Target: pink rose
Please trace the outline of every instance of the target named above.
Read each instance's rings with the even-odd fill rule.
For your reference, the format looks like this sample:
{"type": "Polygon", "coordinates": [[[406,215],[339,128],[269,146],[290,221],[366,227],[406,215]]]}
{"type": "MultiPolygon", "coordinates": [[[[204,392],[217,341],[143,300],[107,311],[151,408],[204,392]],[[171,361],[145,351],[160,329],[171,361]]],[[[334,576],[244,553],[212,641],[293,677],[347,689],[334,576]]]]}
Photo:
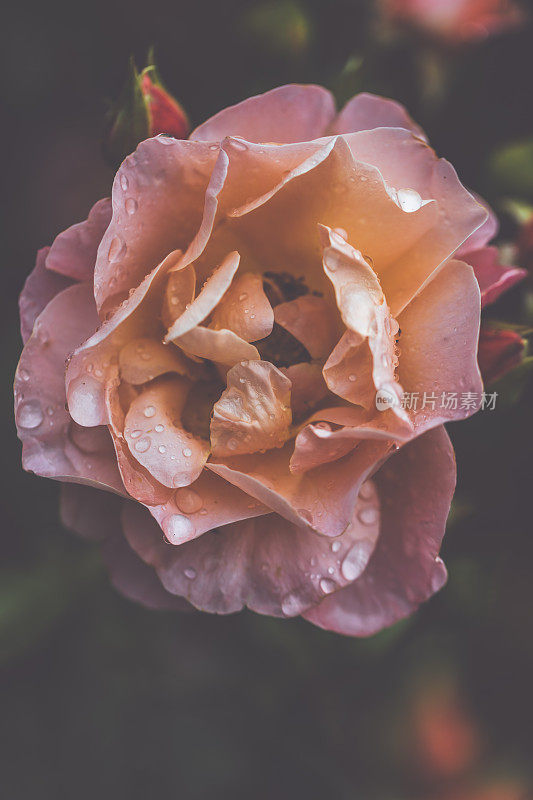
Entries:
{"type": "Polygon", "coordinates": [[[483,39],[491,35],[516,26],[523,21],[523,15],[518,6],[511,0],[382,0],[384,17],[390,21],[412,27],[426,35],[451,45],[478,39],[483,39]]]}
{"type": "Polygon", "coordinates": [[[443,585],[447,574],[438,554],[455,483],[454,456],[442,423],[470,416],[480,404],[482,387],[476,357],[480,315],[480,290],[472,268],[456,255],[484,247],[493,232],[486,209],[461,185],[451,165],[435,156],[421,131],[398,103],[365,94],[357,95],[337,115],[331,95],[321,87],[289,85],[224,110],[195,130],[187,142],[159,136],[142,142],[116,173],[111,200],[97,202],[86,222],[71,227],[40,253],[20,299],[24,348],[15,379],[16,415],[25,469],[63,481],[62,513],[65,523],[87,537],[102,539],[115,584],[126,594],[152,607],[193,607],[221,614],[248,608],[274,616],[302,616],[319,626],[351,635],[368,635],[407,615],[443,585]],[[442,404],[443,392],[473,397],[468,404],[442,404]],[[401,399],[416,394],[429,400],[413,409],[401,399]]]}

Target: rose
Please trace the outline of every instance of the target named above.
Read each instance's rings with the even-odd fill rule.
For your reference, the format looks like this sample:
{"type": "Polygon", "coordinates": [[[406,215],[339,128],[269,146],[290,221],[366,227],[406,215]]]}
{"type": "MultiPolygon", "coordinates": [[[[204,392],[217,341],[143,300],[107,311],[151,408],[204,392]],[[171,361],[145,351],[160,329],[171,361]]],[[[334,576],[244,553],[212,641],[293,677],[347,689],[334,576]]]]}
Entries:
{"type": "Polygon", "coordinates": [[[155,607],[195,607],[222,614],[248,607],[266,615],[302,615],[319,626],[349,634],[369,634],[408,614],[444,584],[446,572],[438,553],[455,483],[454,455],[442,423],[468,416],[480,405],[481,385],[476,358],[481,296],[472,268],[453,255],[484,246],[494,230],[485,208],[461,185],[451,165],[435,157],[422,132],[397,103],[366,94],[355,96],[337,116],[330,93],[317,86],[284,86],[221,112],[194,131],[189,142],[159,137],[142,142],[116,173],[112,199],[98,202],[86,221],[60,234],[49,249],[41,250],[20,300],[24,347],[15,379],[16,413],[25,469],[63,481],[62,513],[65,523],[86,536],[103,539],[114,582],[128,595],[155,607]],[[402,391],[434,399],[419,409],[403,408],[402,391]],[[466,393],[474,402],[450,407],[439,400],[445,392],[466,393]]]}
{"type": "Polygon", "coordinates": [[[512,0],[382,0],[381,4],[384,18],[389,21],[411,27],[426,35],[449,45],[454,45],[469,41],[482,39],[518,25],[523,21],[523,13],[512,0]]]}

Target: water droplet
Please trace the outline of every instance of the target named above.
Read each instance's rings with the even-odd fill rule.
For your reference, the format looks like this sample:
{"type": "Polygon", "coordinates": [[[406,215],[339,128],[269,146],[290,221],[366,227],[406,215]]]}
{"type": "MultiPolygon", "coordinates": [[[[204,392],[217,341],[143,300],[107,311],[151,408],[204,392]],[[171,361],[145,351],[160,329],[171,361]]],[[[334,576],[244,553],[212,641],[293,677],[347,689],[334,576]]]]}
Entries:
{"type": "Polygon", "coordinates": [[[378,513],[376,508],[372,506],[367,506],[358,511],[358,518],[362,523],[366,525],[370,525],[375,524],[378,520],[378,513]]]}
{"type": "Polygon", "coordinates": [[[27,429],[33,429],[38,427],[43,421],[43,413],[39,401],[35,400],[29,400],[19,405],[17,413],[17,422],[20,427],[27,429]]]}
{"type": "Polygon", "coordinates": [[[193,523],[188,517],[181,514],[172,514],[163,521],[162,526],[166,537],[169,542],[174,545],[178,545],[189,540],[194,536],[195,530],[193,523]]]}
{"type": "Polygon", "coordinates": [[[335,568],[333,566],[329,566],[331,567],[328,567],[328,573],[331,575],[333,575],[335,571],[335,568]]]}
{"type": "Polygon", "coordinates": [[[398,189],[396,194],[398,203],[403,211],[410,213],[417,211],[422,205],[422,199],[420,195],[416,190],[407,188],[409,189],[398,189]]]}
{"type": "Polygon", "coordinates": [[[143,453],[147,451],[150,447],[151,443],[149,437],[144,437],[135,442],[134,448],[138,453],[143,453]]]}
{"type": "Polygon", "coordinates": [[[127,178],[125,174],[120,175],[120,184],[123,191],[125,191],[128,189],[129,183],[127,178]]]}
{"type": "Polygon", "coordinates": [[[227,444],[229,450],[236,450],[238,446],[238,441],[234,438],[230,438],[227,444]]]}
{"type": "Polygon", "coordinates": [[[137,429],[133,431],[132,431],[130,435],[130,438],[135,439],[139,438],[140,435],[141,437],[142,431],[142,430],[137,429]]]}
{"type": "Polygon", "coordinates": [[[145,408],[144,413],[145,417],[150,418],[154,416],[156,412],[156,410],[154,406],[153,405],[149,405],[145,408]]]}
{"type": "Polygon", "coordinates": [[[370,500],[373,496],[373,490],[372,483],[368,481],[361,485],[359,492],[359,497],[363,500],[370,500]]]}
{"type": "Polygon", "coordinates": [[[304,611],[308,605],[299,594],[295,592],[291,592],[283,597],[281,601],[281,610],[284,615],[290,617],[298,615],[304,611]]]}
{"type": "Polygon", "coordinates": [[[192,456],[192,450],[189,448],[184,448],[182,451],[182,452],[185,457],[189,457],[192,456]]]}
{"type": "Polygon", "coordinates": [[[366,548],[361,546],[361,543],[357,543],[349,550],[342,562],[341,568],[341,572],[344,578],[348,581],[353,581],[359,576],[366,565],[367,561],[367,552],[366,548]]]}
{"type": "Polygon", "coordinates": [[[161,144],[166,145],[171,145],[173,144],[175,140],[171,137],[161,134],[157,136],[157,139],[161,144]]]}
{"type": "Polygon", "coordinates": [[[244,292],[240,294],[238,299],[242,302],[243,301],[247,299],[248,295],[246,292],[244,292]]]}
{"type": "Polygon", "coordinates": [[[122,239],[118,236],[114,236],[111,242],[108,253],[108,260],[112,263],[116,261],[124,254],[126,250],[126,246],[122,239]]]}
{"type": "Polygon", "coordinates": [[[322,578],[319,583],[321,591],[325,594],[330,594],[335,590],[336,586],[335,582],[333,580],[326,578],[322,578]]]}
{"type": "Polygon", "coordinates": [[[161,454],[164,454],[166,451],[166,446],[162,445],[161,444],[158,448],[158,452],[161,454]]]}
{"type": "Polygon", "coordinates": [[[82,375],[74,379],[69,386],[67,394],[69,410],[71,415],[76,422],[85,426],[91,427],[102,424],[102,421],[105,416],[104,398],[101,383],[90,375],[82,375]]]}
{"type": "Polygon", "coordinates": [[[350,374],[348,379],[349,379],[350,382],[355,382],[357,380],[357,376],[354,374],[350,374]]]}
{"type": "Polygon", "coordinates": [[[333,541],[331,545],[331,551],[334,553],[338,552],[340,549],[341,545],[340,541],[333,541]]]}
{"type": "Polygon", "coordinates": [[[157,424],[155,427],[155,431],[159,433],[163,432],[164,430],[164,425],[162,424],[157,424]]]}
{"type": "Polygon", "coordinates": [[[24,381],[28,381],[30,377],[30,375],[28,371],[23,368],[19,370],[19,377],[24,381]]]}
{"type": "Polygon", "coordinates": [[[188,514],[192,514],[197,512],[203,507],[203,502],[200,496],[196,492],[191,489],[185,487],[178,489],[175,493],[174,498],[177,506],[184,512],[188,514]]]}
{"type": "Polygon", "coordinates": [[[125,206],[126,212],[130,215],[134,215],[137,210],[138,206],[137,201],[133,198],[127,198],[125,202],[125,206]]]}
{"type": "Polygon", "coordinates": [[[187,568],[183,571],[187,579],[192,580],[196,577],[196,573],[197,574],[195,569],[191,567],[192,568],[187,568]]]}

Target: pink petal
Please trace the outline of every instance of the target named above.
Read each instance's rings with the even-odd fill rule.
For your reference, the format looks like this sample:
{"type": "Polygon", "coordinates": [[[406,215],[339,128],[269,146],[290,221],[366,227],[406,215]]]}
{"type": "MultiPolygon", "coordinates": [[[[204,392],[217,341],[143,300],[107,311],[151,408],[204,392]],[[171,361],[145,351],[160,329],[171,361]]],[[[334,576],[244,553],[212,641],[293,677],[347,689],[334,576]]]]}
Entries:
{"type": "Polygon", "coordinates": [[[196,481],[189,486],[176,489],[168,502],[162,505],[149,507],[150,512],[164,531],[167,541],[174,545],[180,545],[207,532],[230,523],[269,513],[270,509],[210,471],[204,470],[196,481]]]}
{"type": "Polygon", "coordinates": [[[100,328],[75,351],[69,362],[66,373],[67,396],[70,415],[78,424],[89,427],[100,424],[106,424],[110,421],[106,409],[105,397],[107,385],[115,378],[117,370],[116,364],[120,350],[133,339],[149,337],[161,338],[163,333],[160,320],[161,297],[169,269],[178,262],[181,256],[179,252],[171,254],[154,270],[143,281],[100,328]]]}
{"type": "Polygon", "coordinates": [[[348,227],[341,222],[336,223],[348,231],[350,241],[355,242],[362,252],[371,256],[393,315],[397,315],[434,271],[440,267],[487,219],[488,211],[461,185],[452,166],[443,159],[438,159],[428,145],[402,129],[383,129],[352,134],[345,137],[356,159],[370,163],[377,167],[388,185],[398,190],[418,193],[423,204],[417,211],[404,213],[405,219],[433,208],[434,214],[432,221],[408,247],[397,251],[392,259],[378,255],[361,240],[351,235],[348,227]]]}
{"type": "Polygon", "coordinates": [[[113,217],[98,249],[95,271],[95,295],[98,308],[104,312],[117,305],[117,299],[139,284],[171,251],[187,248],[197,232],[202,220],[207,186],[217,158],[217,153],[204,144],[162,137],[142,141],[134,153],[123,162],[115,177],[112,194],[113,217]]]}
{"type": "Polygon", "coordinates": [[[204,321],[217,305],[229,288],[239,266],[240,256],[238,252],[230,252],[206,281],[197,297],[189,304],[181,315],[175,321],[165,337],[165,342],[175,341],[204,321]]]}
{"type": "Polygon", "coordinates": [[[259,359],[260,355],[256,347],[242,339],[230,330],[213,330],[209,328],[198,326],[177,339],[175,343],[181,347],[187,355],[210,360],[216,363],[229,366],[233,366],[240,361],[259,359]]]}
{"type": "Polygon", "coordinates": [[[307,414],[310,410],[314,408],[330,393],[325,383],[320,365],[302,362],[280,370],[291,380],[291,406],[293,415],[300,416],[307,414]]]}
{"type": "Polygon", "coordinates": [[[470,252],[485,247],[497,234],[499,230],[499,222],[493,210],[483,198],[473,191],[472,195],[476,200],[487,211],[488,216],[484,223],[470,236],[466,240],[456,252],[455,257],[461,260],[466,260],[465,255],[470,252]]]}
{"type": "Polygon", "coordinates": [[[187,360],[181,351],[172,345],[165,345],[156,339],[144,338],[130,340],[119,352],[119,366],[122,379],[134,385],[142,384],[152,380],[164,374],[172,372],[182,376],[191,376],[196,365],[187,360]]]}
{"type": "Polygon", "coordinates": [[[43,248],[37,252],[36,265],[26,280],[19,299],[19,307],[21,323],[21,333],[24,344],[29,339],[36,319],[51,300],[70,285],[70,281],[62,276],[56,275],[45,268],[45,261],[50,248],[43,248]]]}
{"type": "Polygon", "coordinates": [[[300,431],[296,437],[294,451],[290,461],[290,470],[295,473],[307,471],[321,465],[341,458],[356,447],[363,439],[374,439],[398,442],[408,440],[412,435],[412,426],[399,419],[390,408],[381,413],[374,409],[370,414],[361,408],[344,406],[317,411],[300,431]],[[331,426],[342,426],[335,429],[331,426]]]}
{"type": "Polygon", "coordinates": [[[313,359],[325,360],[337,342],[341,332],[337,311],[332,304],[320,297],[308,294],[291,301],[277,305],[274,310],[274,320],[302,343],[313,359]]]}
{"type": "Polygon", "coordinates": [[[171,327],[176,320],[185,310],[194,299],[195,295],[196,281],[196,274],[193,264],[189,264],[180,269],[176,269],[170,272],[163,300],[162,315],[163,323],[167,329],[171,327]]]}
{"type": "Polygon", "coordinates": [[[209,444],[187,432],[181,425],[181,415],[191,384],[188,380],[176,377],[168,377],[154,382],[141,393],[131,404],[125,420],[124,435],[132,455],[157,481],[170,488],[188,485],[197,479],[209,454],[209,444]]]}
{"type": "Polygon", "coordinates": [[[274,321],[274,313],[263,288],[263,282],[261,276],[254,273],[242,273],[233,282],[214,310],[210,325],[214,330],[227,329],[232,331],[247,342],[253,342],[264,338],[272,332],[274,321]]]}
{"type": "Polygon", "coordinates": [[[344,134],[383,127],[403,128],[409,131],[422,140],[428,140],[423,131],[411,118],[404,107],[395,101],[368,93],[361,93],[356,95],[348,101],[331,125],[329,132],[333,134],[344,134]]]}
{"type": "Polygon", "coordinates": [[[329,389],[340,397],[369,410],[375,405],[376,389],[373,382],[373,358],[367,341],[362,341],[359,335],[351,331],[345,332],[323,367],[324,379],[329,389]]]}
{"type": "Polygon", "coordinates": [[[101,541],[117,535],[121,529],[121,512],[124,499],[114,494],[98,490],[88,486],[64,483],[60,486],[60,517],[63,525],[83,538],[89,540],[101,541]]]}
{"type": "Polygon", "coordinates": [[[306,526],[328,537],[338,536],[346,529],[353,515],[359,487],[391,449],[388,443],[377,441],[365,441],[344,459],[326,465],[304,474],[291,473],[289,467],[292,445],[288,444],[282,450],[272,450],[260,455],[242,456],[221,461],[209,461],[206,467],[249,494],[297,526],[306,526]]]}
{"type": "MultiPolygon", "coordinates": [[[[352,333],[361,338],[361,345],[366,339],[372,356],[372,379],[377,392],[390,394],[391,403],[397,416],[407,422],[407,417],[400,406],[402,390],[395,378],[394,370],[398,360],[395,349],[395,337],[399,326],[391,316],[387,304],[376,275],[362,256],[360,252],[356,250],[340,235],[328,228],[320,226],[322,242],[324,247],[323,258],[324,270],[334,287],[337,303],[344,323],[352,333]]],[[[328,381],[328,362],[323,369],[326,382],[328,381]]],[[[350,382],[349,366],[344,365],[350,382]]],[[[333,391],[337,391],[337,383],[334,390],[330,381],[329,388],[333,391]]]]}
{"type": "Polygon", "coordinates": [[[375,477],[382,510],[381,528],[377,546],[365,571],[352,585],[326,598],[317,606],[304,614],[306,619],[325,629],[353,636],[364,636],[372,634],[410,614],[424,601],[441,588],[446,579],[446,570],[438,554],[455,485],[455,464],[453,450],[444,428],[440,427],[414,440],[389,459],[375,477]]]}
{"type": "Polygon", "coordinates": [[[189,138],[198,141],[220,141],[227,136],[238,136],[251,142],[271,142],[279,143],[304,142],[322,136],[334,116],[335,110],[333,97],[327,90],[319,86],[289,84],[247,99],[231,107],[224,109],[194,130],[189,138]]]}
{"type": "Polygon", "coordinates": [[[15,378],[15,414],[19,437],[23,442],[23,465],[25,469],[47,477],[101,486],[120,493],[124,491],[107,434],[102,435],[102,429],[95,430],[92,437],[80,438],[65,408],[65,363],[69,354],[94,328],[98,321],[90,284],[76,284],[66,289],[51,300],[37,320],[33,332],[22,353],[15,378]]]}
{"type": "Polygon", "coordinates": [[[77,281],[93,281],[97,251],[103,236],[111,220],[111,201],[108,197],[96,203],[91,210],[87,219],[83,222],[73,225],[57,236],[52,245],[46,260],[46,268],[77,281]]]}
{"type": "Polygon", "coordinates": [[[214,405],[211,423],[211,440],[213,456],[220,457],[247,454],[282,446],[289,437],[292,418],[290,404],[291,383],[273,364],[265,361],[249,361],[238,364],[227,372],[227,387],[218,401],[214,405]]]}
{"type": "Polygon", "coordinates": [[[529,274],[527,270],[501,264],[497,247],[483,247],[483,248],[467,252],[463,256],[464,261],[473,267],[481,292],[481,307],[486,306],[496,301],[500,296],[522,280],[529,274]]]}
{"type": "Polygon", "coordinates": [[[303,530],[274,515],[270,515],[233,524],[176,547],[165,544],[155,524],[137,507],[126,507],[122,516],[127,539],[145,561],[155,567],[163,584],[168,591],[185,597],[197,608],[216,613],[233,613],[246,606],[259,613],[290,617],[298,614],[324,597],[355,580],[363,569],[373,550],[379,529],[379,510],[375,491],[369,483],[364,499],[358,500],[357,509],[346,531],[332,542],[307,530],[303,530]]]}
{"type": "Polygon", "coordinates": [[[481,401],[482,385],[477,360],[477,348],[480,319],[480,306],[479,289],[472,269],[461,261],[450,261],[399,316],[399,323],[401,328],[399,378],[408,396],[418,392],[418,408],[409,412],[417,433],[448,421],[466,418],[478,409],[481,401]],[[457,409],[442,402],[455,392],[457,409]],[[424,392],[428,401],[422,409],[424,392]]]}

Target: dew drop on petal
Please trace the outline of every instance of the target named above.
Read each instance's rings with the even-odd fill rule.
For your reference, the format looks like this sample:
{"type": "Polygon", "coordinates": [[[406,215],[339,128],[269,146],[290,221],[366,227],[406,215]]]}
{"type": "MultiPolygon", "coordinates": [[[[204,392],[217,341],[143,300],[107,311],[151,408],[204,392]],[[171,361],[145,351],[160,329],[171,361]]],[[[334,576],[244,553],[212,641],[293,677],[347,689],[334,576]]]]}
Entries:
{"type": "Polygon", "coordinates": [[[160,445],[158,448],[158,452],[161,454],[163,454],[166,452],[166,448],[164,445],[160,445]]]}
{"type": "Polygon", "coordinates": [[[156,410],[154,406],[153,405],[149,405],[145,407],[144,413],[145,417],[150,418],[154,416],[156,412],[156,410]]]}
{"type": "Polygon", "coordinates": [[[281,601],[281,610],[284,615],[290,617],[295,616],[303,612],[308,607],[308,603],[304,602],[303,598],[297,592],[291,592],[284,596],[281,601]]]}
{"type": "Polygon", "coordinates": [[[138,429],[135,430],[130,433],[130,438],[135,439],[139,438],[140,435],[141,437],[142,431],[138,429]]]}
{"type": "Polygon", "coordinates": [[[341,572],[344,578],[348,581],[353,581],[360,575],[366,564],[367,560],[367,549],[361,543],[357,543],[349,550],[342,562],[341,568],[341,572]]]}
{"type": "Polygon", "coordinates": [[[164,430],[164,425],[162,424],[157,424],[155,427],[155,431],[159,433],[163,432],[164,430]]]}
{"type": "Polygon", "coordinates": [[[29,400],[19,405],[17,413],[17,422],[20,427],[27,429],[33,429],[38,427],[43,421],[43,413],[39,401],[35,400],[29,400]]]}
{"type": "Polygon", "coordinates": [[[422,199],[419,193],[413,189],[398,189],[396,193],[398,203],[404,212],[412,213],[420,209],[422,205],[422,199]]]}
{"type": "Polygon", "coordinates": [[[357,515],[360,522],[366,525],[371,525],[376,523],[378,519],[378,514],[377,509],[373,506],[366,506],[359,511],[357,515]]]}
{"type": "Polygon", "coordinates": [[[201,509],[203,505],[203,502],[201,498],[194,490],[184,487],[178,489],[175,493],[174,498],[177,506],[185,513],[190,514],[195,513],[201,509]]]}
{"type": "Polygon", "coordinates": [[[118,236],[114,236],[111,242],[108,253],[108,260],[112,263],[118,260],[122,256],[126,249],[126,246],[122,239],[118,236]]]}
{"type": "Polygon", "coordinates": [[[192,450],[189,448],[184,448],[182,451],[183,455],[186,457],[190,457],[192,454],[192,450]]]}
{"type": "Polygon", "coordinates": [[[137,201],[133,198],[127,198],[125,202],[125,206],[126,212],[130,215],[134,215],[137,210],[138,204],[137,206],[137,201]]]}
{"type": "Polygon", "coordinates": [[[341,545],[340,541],[333,541],[331,545],[331,551],[334,553],[338,552],[340,549],[341,545]]]}
{"type": "Polygon", "coordinates": [[[149,437],[144,437],[135,442],[134,448],[138,453],[143,453],[147,451],[150,447],[151,443],[149,437]]]}
{"type": "Polygon", "coordinates": [[[128,189],[129,183],[127,178],[126,175],[122,174],[120,178],[120,184],[123,191],[125,191],[128,189]]]}
{"type": "Polygon", "coordinates": [[[188,517],[181,514],[172,514],[163,521],[162,526],[166,537],[169,542],[174,545],[178,545],[189,540],[194,536],[195,530],[194,525],[188,517]]]}
{"type": "Polygon", "coordinates": [[[335,582],[333,580],[326,578],[322,578],[319,583],[321,591],[325,594],[330,594],[335,590],[336,586],[335,582]]]}
{"type": "Polygon", "coordinates": [[[191,568],[187,568],[183,571],[187,579],[192,580],[196,577],[196,571],[194,568],[190,567],[191,568]]]}

